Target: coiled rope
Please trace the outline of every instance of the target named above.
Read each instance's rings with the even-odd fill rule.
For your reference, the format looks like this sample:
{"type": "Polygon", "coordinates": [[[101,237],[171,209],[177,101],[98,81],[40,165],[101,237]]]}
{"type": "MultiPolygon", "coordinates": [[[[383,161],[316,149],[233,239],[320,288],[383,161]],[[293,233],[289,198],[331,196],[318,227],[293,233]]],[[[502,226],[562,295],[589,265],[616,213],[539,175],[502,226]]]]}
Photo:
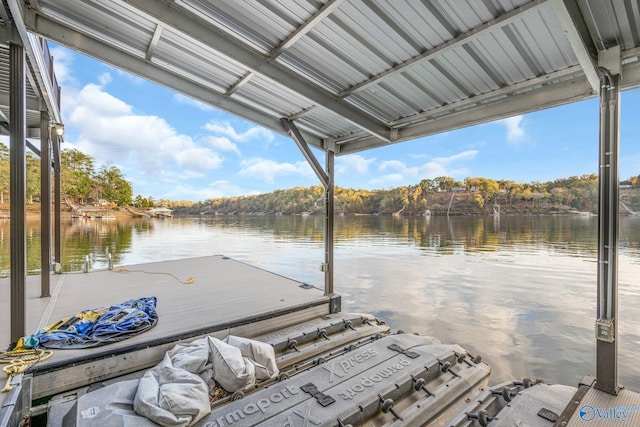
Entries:
{"type": "Polygon", "coordinates": [[[12,390],[11,381],[13,377],[25,371],[29,367],[39,362],[43,361],[52,357],[53,353],[51,350],[33,349],[27,350],[16,350],[4,352],[0,352],[0,364],[7,364],[2,369],[8,378],[2,391],[3,393],[12,390]]]}
{"type": "Polygon", "coordinates": [[[178,277],[174,274],[169,272],[154,272],[143,270],[134,270],[128,269],[124,267],[116,267],[111,271],[119,273],[136,273],[153,274],[168,275],[174,278],[179,282],[183,284],[193,284],[196,280],[192,277],[188,278],[187,280],[183,280],[178,277]]]}

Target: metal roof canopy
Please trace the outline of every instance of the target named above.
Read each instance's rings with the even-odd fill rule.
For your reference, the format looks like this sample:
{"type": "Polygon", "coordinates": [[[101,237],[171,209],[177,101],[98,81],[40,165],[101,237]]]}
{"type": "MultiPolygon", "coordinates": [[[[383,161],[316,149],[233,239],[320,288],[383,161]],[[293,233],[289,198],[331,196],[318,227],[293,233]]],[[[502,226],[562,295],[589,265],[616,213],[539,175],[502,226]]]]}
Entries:
{"type": "Polygon", "coordinates": [[[599,85],[596,62],[600,53],[619,45],[622,59],[622,89],[640,86],[640,7],[637,0],[423,0],[371,1],[349,0],[253,0],[7,0],[13,14],[21,13],[27,30],[280,133],[286,133],[280,119],[293,120],[311,146],[334,149],[337,156],[597,96],[599,85]]]}

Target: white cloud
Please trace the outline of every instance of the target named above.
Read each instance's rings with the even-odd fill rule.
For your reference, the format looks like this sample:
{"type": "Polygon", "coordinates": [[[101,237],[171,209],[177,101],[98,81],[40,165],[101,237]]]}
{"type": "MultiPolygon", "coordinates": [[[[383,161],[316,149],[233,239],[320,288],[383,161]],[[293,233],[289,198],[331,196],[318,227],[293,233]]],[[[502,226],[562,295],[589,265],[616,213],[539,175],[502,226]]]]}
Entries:
{"type": "Polygon", "coordinates": [[[337,158],[336,161],[335,171],[339,174],[352,173],[365,174],[369,173],[369,166],[377,159],[373,158],[368,159],[360,155],[354,154],[349,155],[337,158]]]}
{"type": "Polygon", "coordinates": [[[175,186],[169,191],[160,196],[158,198],[173,200],[179,200],[202,201],[209,199],[247,195],[252,195],[259,194],[258,191],[247,189],[236,185],[226,180],[217,180],[203,187],[194,188],[179,184],[175,186]]]}
{"type": "Polygon", "coordinates": [[[213,111],[214,108],[206,104],[194,99],[181,94],[176,93],[173,98],[175,102],[185,105],[193,106],[203,111],[213,111]]]}
{"type": "Polygon", "coordinates": [[[238,142],[246,142],[252,140],[262,139],[268,142],[274,141],[274,133],[262,127],[250,127],[247,131],[239,133],[233,128],[229,122],[219,122],[213,121],[205,124],[205,129],[211,132],[225,135],[238,142]]]}
{"type": "Polygon", "coordinates": [[[274,178],[279,175],[295,175],[310,176],[314,174],[307,162],[303,161],[292,163],[285,162],[279,163],[269,159],[259,158],[253,158],[241,162],[241,166],[242,168],[239,173],[240,175],[249,176],[255,179],[261,179],[269,182],[273,182],[274,178]]]}
{"type": "Polygon", "coordinates": [[[104,73],[103,73],[98,76],[98,80],[101,86],[103,86],[107,85],[112,82],[112,77],[110,73],[106,72],[104,73]]]}
{"type": "Polygon", "coordinates": [[[50,53],[54,58],[54,68],[58,84],[62,86],[73,85],[77,85],[77,81],[72,75],[73,54],[67,49],[58,47],[50,49],[50,53]]]}
{"type": "Polygon", "coordinates": [[[403,171],[407,172],[409,171],[413,171],[417,172],[417,168],[409,168],[402,162],[398,160],[387,160],[389,161],[384,161],[378,166],[378,171],[382,172],[391,171],[403,171]]]}
{"type": "Polygon", "coordinates": [[[133,114],[132,107],[121,100],[104,91],[96,84],[88,84],[78,92],[67,122],[79,135],[74,145],[85,153],[104,163],[111,163],[123,168],[145,175],[151,180],[160,179],[171,182],[177,174],[181,176],[197,176],[221,166],[222,160],[220,154],[205,146],[200,146],[190,136],[177,133],[165,120],[159,117],[133,114]]]}
{"type": "Polygon", "coordinates": [[[206,143],[215,149],[221,151],[230,151],[234,152],[238,155],[241,155],[240,151],[235,143],[231,142],[228,138],[224,137],[211,136],[207,136],[203,138],[202,137],[202,141],[206,143]]]}
{"type": "Polygon", "coordinates": [[[461,162],[474,159],[479,152],[476,150],[467,150],[447,157],[437,157],[421,165],[415,166],[408,166],[404,162],[397,160],[389,160],[381,162],[378,167],[378,172],[383,174],[369,181],[369,185],[389,187],[389,184],[394,185],[400,185],[414,183],[418,180],[427,178],[431,179],[440,176],[462,177],[468,173],[466,168],[460,165],[461,162]]]}
{"type": "Polygon", "coordinates": [[[522,126],[522,121],[524,117],[521,115],[517,115],[519,116],[510,117],[499,121],[507,128],[507,141],[516,144],[525,140],[526,140],[526,134],[524,129],[522,126]]]}

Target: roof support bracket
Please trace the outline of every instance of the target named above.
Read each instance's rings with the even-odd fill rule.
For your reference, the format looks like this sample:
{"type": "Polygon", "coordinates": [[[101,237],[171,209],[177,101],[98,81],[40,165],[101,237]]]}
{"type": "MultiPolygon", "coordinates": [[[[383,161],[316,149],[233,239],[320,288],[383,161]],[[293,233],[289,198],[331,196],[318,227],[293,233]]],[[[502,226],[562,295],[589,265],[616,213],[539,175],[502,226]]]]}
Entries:
{"type": "Polygon", "coordinates": [[[621,50],[619,45],[598,52],[598,66],[607,70],[613,75],[617,75],[621,74],[622,70],[621,55],[621,50]]]}
{"type": "Polygon", "coordinates": [[[595,52],[596,49],[588,35],[588,31],[585,24],[577,4],[574,0],[553,0],[551,3],[555,14],[569,42],[588,81],[593,93],[599,93],[600,87],[600,81],[595,62],[591,52],[595,52]]]}
{"type": "Polygon", "coordinates": [[[5,32],[4,34],[6,42],[16,44],[22,46],[23,44],[22,40],[18,31],[13,21],[7,21],[5,24],[5,32]]]}
{"type": "Polygon", "coordinates": [[[329,177],[318,161],[295,124],[291,121],[285,118],[281,118],[281,122],[285,130],[293,139],[312,168],[325,188],[329,186],[329,177]]]}

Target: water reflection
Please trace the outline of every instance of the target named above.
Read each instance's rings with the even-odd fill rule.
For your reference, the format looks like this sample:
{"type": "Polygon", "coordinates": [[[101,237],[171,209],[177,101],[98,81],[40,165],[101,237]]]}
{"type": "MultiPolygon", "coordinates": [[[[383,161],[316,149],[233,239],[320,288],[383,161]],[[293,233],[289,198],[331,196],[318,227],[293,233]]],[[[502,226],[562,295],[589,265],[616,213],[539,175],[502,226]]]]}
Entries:
{"type": "MultiPolygon", "coordinates": [[[[541,376],[550,381],[575,385],[583,375],[594,373],[594,334],[596,274],[597,217],[431,217],[409,218],[366,216],[336,217],[335,252],[335,289],[342,295],[344,311],[373,313],[398,329],[436,336],[445,342],[457,342],[493,364],[493,382],[526,376],[541,376]]],[[[68,220],[63,223],[63,264],[66,270],[81,270],[84,257],[90,255],[91,268],[106,268],[108,251],[112,254],[116,264],[128,264],[223,253],[237,259],[307,283],[322,285],[323,277],[317,266],[323,261],[323,219],[316,217],[266,216],[262,217],[218,216],[198,218],[175,218],[168,220],[68,220]]],[[[633,390],[640,390],[640,369],[635,362],[640,350],[640,319],[636,313],[640,302],[640,218],[625,217],[620,220],[619,292],[620,318],[619,362],[620,382],[633,390]]],[[[39,267],[40,231],[37,221],[28,221],[28,269],[34,273],[39,267]]],[[[9,268],[9,222],[0,220],[0,272],[6,278],[9,268]]]]}

